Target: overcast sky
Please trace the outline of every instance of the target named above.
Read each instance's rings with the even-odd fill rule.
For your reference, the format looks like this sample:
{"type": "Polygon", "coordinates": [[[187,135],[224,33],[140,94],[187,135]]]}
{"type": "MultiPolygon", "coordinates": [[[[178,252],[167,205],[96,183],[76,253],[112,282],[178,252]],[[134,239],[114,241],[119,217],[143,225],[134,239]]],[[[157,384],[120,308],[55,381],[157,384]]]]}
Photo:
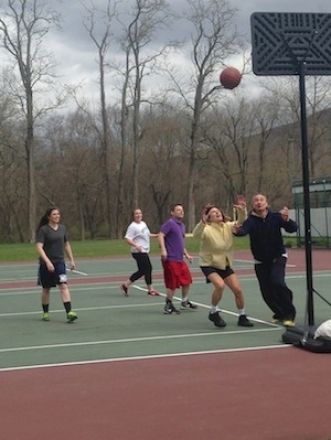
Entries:
{"type": "MultiPolygon", "coordinates": [[[[57,73],[62,83],[76,84],[82,83],[81,93],[89,99],[94,97],[98,101],[98,90],[97,86],[98,76],[98,66],[96,60],[96,49],[82,24],[83,16],[83,10],[80,0],[48,0],[54,9],[60,10],[62,18],[62,31],[52,31],[49,37],[48,46],[54,55],[57,66],[57,73]]],[[[228,0],[229,4],[239,10],[234,23],[240,33],[245,35],[248,41],[250,40],[250,17],[252,13],[265,11],[276,12],[331,12],[331,0],[228,0]]],[[[185,24],[181,21],[180,26],[174,26],[167,31],[161,31],[156,41],[168,37],[170,33],[172,38],[185,39],[189,31],[185,24]]],[[[172,8],[179,11],[185,8],[186,0],[167,0],[172,8]]],[[[234,65],[240,69],[242,65],[242,56],[231,59],[228,63],[234,65]]],[[[106,0],[93,0],[94,4],[101,8],[107,4],[106,0]]],[[[120,8],[125,8],[127,4],[132,4],[132,0],[120,0],[120,8]]],[[[176,58],[181,64],[185,64],[185,53],[176,58]]],[[[5,4],[8,0],[0,0],[0,7],[5,4]]],[[[187,58],[187,63],[191,62],[187,58]]]]}

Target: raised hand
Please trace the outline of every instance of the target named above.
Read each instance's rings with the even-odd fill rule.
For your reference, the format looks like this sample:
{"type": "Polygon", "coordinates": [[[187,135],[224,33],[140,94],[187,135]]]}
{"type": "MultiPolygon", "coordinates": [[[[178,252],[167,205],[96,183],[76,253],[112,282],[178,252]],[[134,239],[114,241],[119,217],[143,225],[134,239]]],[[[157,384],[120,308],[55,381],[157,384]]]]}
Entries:
{"type": "Polygon", "coordinates": [[[246,209],[246,200],[244,195],[237,195],[236,199],[236,203],[232,206],[234,206],[234,208],[242,210],[246,209]]]}
{"type": "Polygon", "coordinates": [[[289,211],[288,207],[284,206],[279,212],[281,216],[284,221],[288,221],[289,217],[289,211]]]}

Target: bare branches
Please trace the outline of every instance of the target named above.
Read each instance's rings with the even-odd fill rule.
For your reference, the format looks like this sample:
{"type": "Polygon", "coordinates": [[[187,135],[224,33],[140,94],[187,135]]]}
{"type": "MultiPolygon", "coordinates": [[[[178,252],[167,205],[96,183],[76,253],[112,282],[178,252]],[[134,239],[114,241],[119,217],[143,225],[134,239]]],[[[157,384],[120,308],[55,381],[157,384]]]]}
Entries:
{"type": "Polygon", "coordinates": [[[32,241],[34,241],[36,217],[35,170],[34,157],[34,124],[35,120],[34,103],[34,91],[36,86],[48,74],[50,66],[48,58],[42,55],[42,44],[51,24],[57,20],[57,16],[46,9],[41,0],[7,0],[7,8],[4,17],[0,17],[0,32],[4,49],[11,55],[18,68],[20,75],[20,81],[23,90],[22,94],[18,93],[17,96],[21,107],[25,116],[26,129],[24,143],[26,154],[29,223],[30,232],[32,241]]]}
{"type": "Polygon", "coordinates": [[[121,122],[122,140],[122,150],[127,146],[123,143],[128,140],[127,130],[129,129],[128,109],[130,108],[131,104],[127,102],[128,93],[131,92],[132,106],[132,122],[131,126],[132,134],[133,166],[132,173],[133,179],[132,206],[139,206],[139,189],[138,184],[140,153],[140,142],[142,139],[143,132],[140,119],[141,107],[143,100],[143,88],[142,90],[143,81],[154,69],[158,61],[166,51],[168,46],[167,44],[156,51],[152,51],[149,46],[152,42],[157,31],[160,27],[165,25],[168,16],[168,12],[165,0],[135,0],[131,16],[124,26],[124,37],[122,41],[122,45],[125,49],[126,61],[124,80],[122,91],[122,118],[121,122]]]}
{"type": "Polygon", "coordinates": [[[188,221],[188,230],[192,229],[195,222],[195,205],[194,192],[197,168],[197,157],[201,128],[201,121],[203,114],[212,103],[215,92],[222,88],[218,85],[213,85],[213,76],[226,57],[238,50],[236,43],[237,33],[231,29],[231,23],[236,11],[224,0],[187,0],[189,8],[186,18],[192,28],[191,37],[191,50],[192,70],[190,99],[184,92],[184,87],[176,81],[174,83],[177,90],[192,113],[190,137],[190,150],[187,201],[189,206],[188,221]]]}
{"type": "MultiPolygon", "coordinates": [[[[112,0],[108,0],[106,8],[103,12],[104,18],[104,25],[101,34],[99,31],[100,36],[96,36],[95,22],[96,18],[96,14],[102,12],[96,9],[92,3],[92,8],[88,9],[88,16],[84,24],[91,38],[98,50],[99,79],[101,117],[102,125],[100,140],[101,146],[101,161],[102,167],[106,190],[106,215],[108,232],[108,236],[112,237],[111,206],[110,198],[112,193],[110,169],[111,165],[110,142],[110,134],[106,98],[105,75],[105,57],[109,48],[112,34],[112,21],[116,14],[116,3],[113,3],[112,0]]],[[[99,23],[98,30],[101,27],[99,23]]]]}
{"type": "Polygon", "coordinates": [[[92,1],[89,5],[83,5],[88,15],[83,19],[83,24],[93,42],[98,49],[99,54],[104,57],[108,50],[109,49],[111,37],[113,36],[112,31],[112,23],[117,14],[116,10],[118,2],[114,1],[108,0],[106,6],[105,10],[98,10],[92,1]],[[98,28],[96,30],[96,24],[98,24],[98,28]],[[101,21],[104,24],[101,27],[101,21]],[[102,32],[100,32],[100,28],[102,28],[102,32]]]}

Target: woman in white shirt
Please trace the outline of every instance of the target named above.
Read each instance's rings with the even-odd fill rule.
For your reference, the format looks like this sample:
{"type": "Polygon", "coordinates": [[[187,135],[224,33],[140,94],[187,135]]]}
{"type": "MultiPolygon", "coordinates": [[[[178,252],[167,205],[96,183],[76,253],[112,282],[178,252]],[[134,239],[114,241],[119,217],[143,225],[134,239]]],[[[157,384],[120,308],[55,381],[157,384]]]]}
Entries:
{"type": "Polygon", "coordinates": [[[131,247],[131,251],[132,257],[137,261],[138,270],[131,275],[126,282],[121,285],[121,289],[125,297],[128,296],[128,287],[135,281],[144,276],[145,282],[147,286],[149,295],[156,296],[160,295],[154,289],[152,285],[152,267],[149,256],[150,246],[150,237],[157,237],[159,234],[152,234],[149,229],[146,223],[142,220],[143,216],[141,209],[138,208],[133,211],[133,221],[128,227],[125,236],[125,238],[131,247]]]}

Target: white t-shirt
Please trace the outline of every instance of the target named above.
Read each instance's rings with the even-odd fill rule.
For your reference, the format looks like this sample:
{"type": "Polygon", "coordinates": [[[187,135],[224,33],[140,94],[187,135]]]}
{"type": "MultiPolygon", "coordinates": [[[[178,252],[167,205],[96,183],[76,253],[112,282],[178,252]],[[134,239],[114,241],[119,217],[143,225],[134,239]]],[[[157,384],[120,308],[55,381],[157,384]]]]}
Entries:
{"type": "MultiPolygon", "coordinates": [[[[148,227],[144,221],[140,221],[139,223],[133,221],[128,227],[125,236],[125,238],[133,241],[142,248],[142,252],[147,253],[150,251],[150,231],[148,227]]],[[[131,247],[131,253],[137,253],[139,252],[135,247],[131,247]]]]}

